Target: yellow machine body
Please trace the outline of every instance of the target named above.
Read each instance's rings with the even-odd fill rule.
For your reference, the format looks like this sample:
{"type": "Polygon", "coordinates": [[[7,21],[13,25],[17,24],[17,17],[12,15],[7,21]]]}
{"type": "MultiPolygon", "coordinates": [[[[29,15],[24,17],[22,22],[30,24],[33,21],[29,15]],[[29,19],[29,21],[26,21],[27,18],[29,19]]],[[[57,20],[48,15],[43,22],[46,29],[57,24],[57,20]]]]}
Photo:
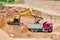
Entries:
{"type": "MultiPolygon", "coordinates": [[[[22,15],[26,15],[30,13],[31,13],[32,16],[35,16],[34,11],[33,13],[32,9],[28,9],[30,10],[26,10],[20,13],[16,16],[16,20],[17,19],[20,19],[22,15]]],[[[15,23],[14,19],[11,19],[6,22],[9,24],[15,24],[16,22],[15,23]]],[[[17,23],[19,23],[18,21],[17,23]]],[[[21,20],[19,20],[19,21],[20,21],[21,20]]]]}

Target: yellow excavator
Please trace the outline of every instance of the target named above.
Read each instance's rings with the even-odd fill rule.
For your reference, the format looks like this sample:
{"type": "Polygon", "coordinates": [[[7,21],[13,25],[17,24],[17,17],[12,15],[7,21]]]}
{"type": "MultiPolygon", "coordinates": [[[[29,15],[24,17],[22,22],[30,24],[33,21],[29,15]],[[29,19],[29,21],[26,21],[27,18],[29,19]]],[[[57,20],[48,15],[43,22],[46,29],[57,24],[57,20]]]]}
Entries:
{"type": "Polygon", "coordinates": [[[31,14],[35,19],[35,23],[39,23],[40,19],[44,19],[41,17],[39,17],[35,15],[32,9],[29,9],[21,12],[13,19],[8,20],[7,23],[12,25],[16,25],[16,24],[20,25],[20,20],[21,16],[26,15],[31,13],[31,14]]]}

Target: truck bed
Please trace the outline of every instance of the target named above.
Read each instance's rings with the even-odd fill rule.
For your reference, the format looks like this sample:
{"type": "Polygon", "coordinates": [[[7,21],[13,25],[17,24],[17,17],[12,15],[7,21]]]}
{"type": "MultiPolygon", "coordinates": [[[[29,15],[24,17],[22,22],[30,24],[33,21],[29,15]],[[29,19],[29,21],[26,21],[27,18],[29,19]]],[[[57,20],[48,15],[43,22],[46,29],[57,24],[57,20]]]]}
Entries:
{"type": "Polygon", "coordinates": [[[29,23],[28,26],[28,28],[32,28],[41,29],[43,28],[43,24],[45,23],[38,23],[40,24],[33,23],[29,23]]]}

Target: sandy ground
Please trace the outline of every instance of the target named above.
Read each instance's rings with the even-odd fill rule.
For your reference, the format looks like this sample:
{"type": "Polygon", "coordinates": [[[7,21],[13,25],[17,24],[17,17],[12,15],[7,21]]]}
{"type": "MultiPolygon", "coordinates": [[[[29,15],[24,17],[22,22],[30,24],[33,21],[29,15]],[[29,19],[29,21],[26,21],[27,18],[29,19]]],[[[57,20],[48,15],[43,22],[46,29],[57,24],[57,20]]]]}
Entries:
{"type": "MultiPolygon", "coordinates": [[[[60,26],[58,26],[58,24],[60,21],[57,21],[58,20],[60,20],[58,16],[56,16],[58,17],[54,16],[53,17],[54,21],[53,19],[52,23],[57,25],[53,25],[54,27],[54,28],[53,32],[49,33],[39,32],[30,32],[28,29],[28,25],[27,27],[28,23],[34,22],[34,18],[31,16],[26,15],[21,17],[21,23],[25,23],[24,24],[23,26],[13,25],[8,25],[6,20],[11,19],[12,19],[17,15],[16,11],[18,11],[19,14],[20,10],[23,10],[25,8],[20,8],[20,9],[15,7],[13,8],[14,7],[11,8],[7,7],[3,9],[1,7],[0,10],[0,29],[2,29],[0,32],[1,32],[0,35],[1,33],[0,38],[1,40],[25,40],[23,39],[28,40],[28,39],[31,40],[59,40],[60,38],[60,26]],[[56,17],[56,19],[55,21],[55,17],[56,17]],[[13,14],[12,15],[12,13],[13,13],[13,14]],[[2,30],[3,30],[3,31],[2,32],[2,30]],[[4,38],[5,39],[3,39],[3,38],[4,38]]],[[[46,13],[45,17],[46,15],[46,19],[44,16],[45,19],[43,20],[46,20],[50,21],[50,18],[46,13]]],[[[40,12],[36,12],[34,13],[39,16],[40,16],[40,14],[40,12]],[[39,14],[37,14],[35,13],[39,13],[39,14]]]]}
{"type": "Polygon", "coordinates": [[[35,0],[31,1],[33,0],[25,0],[25,4],[27,4],[31,6],[38,7],[38,8],[41,7],[42,8],[51,10],[60,12],[60,1],[45,1],[35,0]],[[28,2],[27,3],[27,1],[28,1],[28,2]]]}

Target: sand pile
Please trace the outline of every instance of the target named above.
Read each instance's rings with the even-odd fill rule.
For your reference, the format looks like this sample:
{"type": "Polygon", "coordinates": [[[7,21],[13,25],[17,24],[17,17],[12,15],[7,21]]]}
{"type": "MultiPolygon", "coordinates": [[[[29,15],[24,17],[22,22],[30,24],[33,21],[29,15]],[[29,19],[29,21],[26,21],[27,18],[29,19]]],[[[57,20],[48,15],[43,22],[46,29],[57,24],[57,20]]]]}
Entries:
{"type": "MultiPolygon", "coordinates": [[[[20,8],[20,7],[18,8],[17,7],[5,7],[3,10],[0,10],[2,14],[0,14],[1,16],[0,16],[1,18],[0,18],[0,28],[2,26],[2,28],[1,28],[3,31],[5,31],[6,33],[9,34],[10,37],[12,35],[13,37],[18,37],[18,38],[42,38],[42,39],[48,38],[49,39],[49,38],[55,39],[56,36],[58,36],[58,37],[60,36],[60,34],[58,34],[56,33],[57,31],[60,32],[59,29],[60,26],[57,26],[56,27],[54,26],[54,31],[52,32],[52,34],[49,34],[49,33],[42,33],[42,32],[30,32],[30,31],[28,31],[28,24],[34,22],[35,20],[34,20],[34,17],[26,15],[21,17],[21,23],[23,23],[24,25],[20,26],[19,25],[9,25],[7,24],[7,21],[5,21],[11,19],[15,18],[16,15],[21,11],[24,10],[24,8],[20,8]],[[2,11],[5,10],[4,14],[2,11]],[[55,32],[56,34],[53,33],[53,32],[55,32]],[[4,20],[2,20],[3,18],[4,20]],[[4,15],[2,16],[2,15],[4,15]],[[57,28],[55,29],[55,28],[57,28]],[[53,34],[55,34],[53,35],[53,34]],[[52,35],[50,36],[50,35],[52,35]],[[58,36],[59,35],[59,36],[58,36]],[[52,37],[51,36],[52,36],[52,37]]],[[[47,14],[42,14],[41,12],[37,12],[37,11],[35,11],[36,15],[41,16],[40,13],[42,14],[42,17],[44,18],[45,21],[47,20],[47,21],[50,21],[51,19],[50,15],[47,15],[47,14]],[[39,13],[38,15],[37,13],[39,13]]],[[[59,23],[60,22],[60,20],[58,21],[59,18],[52,15],[51,15],[53,18],[52,19],[53,24],[56,24],[57,25],[57,23],[59,23]],[[57,19],[55,20],[55,18],[57,19]]],[[[59,38],[56,38],[59,39],[59,38]]]]}
{"type": "Polygon", "coordinates": [[[0,29],[0,40],[11,40],[9,37],[9,35],[0,29]]]}
{"type": "Polygon", "coordinates": [[[4,31],[10,35],[11,34],[16,36],[17,34],[20,35],[24,33],[27,33],[28,31],[28,29],[26,25],[21,26],[21,27],[18,25],[8,25],[7,22],[8,19],[12,19],[16,17],[15,16],[19,13],[21,13],[19,12],[25,8],[21,8],[11,7],[5,7],[4,9],[0,9],[0,14],[1,12],[0,16],[1,14],[0,19],[0,28],[4,31]],[[2,15],[3,15],[3,16],[2,17],[2,15]]]}
{"type": "Polygon", "coordinates": [[[5,22],[1,14],[0,16],[0,27],[1,29],[4,25],[5,27],[5,22]]]}

